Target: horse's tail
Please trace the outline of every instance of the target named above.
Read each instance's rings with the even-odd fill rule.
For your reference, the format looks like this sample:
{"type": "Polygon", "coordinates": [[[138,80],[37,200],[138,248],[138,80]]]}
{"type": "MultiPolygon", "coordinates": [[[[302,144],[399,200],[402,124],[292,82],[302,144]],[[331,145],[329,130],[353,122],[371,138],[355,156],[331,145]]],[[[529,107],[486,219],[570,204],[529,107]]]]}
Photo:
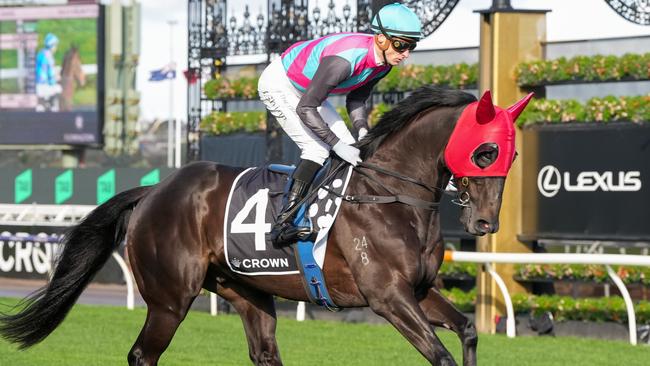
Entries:
{"type": "Polygon", "coordinates": [[[125,235],[130,214],[134,205],[147,194],[152,187],[139,187],[120,193],[92,211],[77,225],[67,232],[62,243],[64,249],[58,258],[53,277],[48,284],[24,300],[25,307],[17,314],[0,316],[0,335],[14,343],[18,343],[21,349],[31,347],[46,338],[63,320],[89,282],[108,260],[114,250],[118,247],[125,235]]]}

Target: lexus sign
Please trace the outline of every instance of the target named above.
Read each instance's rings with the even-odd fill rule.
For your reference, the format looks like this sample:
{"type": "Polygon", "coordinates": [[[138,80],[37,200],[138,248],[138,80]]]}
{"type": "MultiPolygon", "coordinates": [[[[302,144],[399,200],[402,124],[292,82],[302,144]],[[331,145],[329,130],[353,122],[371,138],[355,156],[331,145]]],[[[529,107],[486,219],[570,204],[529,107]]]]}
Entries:
{"type": "Polygon", "coordinates": [[[650,123],[640,124],[626,123],[598,124],[594,123],[542,126],[523,129],[524,166],[523,229],[521,234],[524,240],[535,240],[535,238],[556,239],[619,241],[650,241],[650,151],[650,123]]]}
{"type": "Polygon", "coordinates": [[[573,179],[570,172],[560,172],[559,169],[552,165],[546,165],[539,171],[537,182],[539,192],[546,197],[553,197],[562,189],[568,192],[593,192],[599,190],[606,192],[637,192],[642,188],[641,171],[614,172],[610,171],[599,172],[595,171],[589,171],[579,172],[573,179]]]}

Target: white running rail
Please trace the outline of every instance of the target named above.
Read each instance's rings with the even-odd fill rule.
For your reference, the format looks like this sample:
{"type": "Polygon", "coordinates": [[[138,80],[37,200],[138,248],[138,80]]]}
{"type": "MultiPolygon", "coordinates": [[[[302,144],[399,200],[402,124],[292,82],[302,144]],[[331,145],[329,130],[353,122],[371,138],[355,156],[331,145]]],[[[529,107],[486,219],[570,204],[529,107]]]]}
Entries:
{"type": "Polygon", "coordinates": [[[506,335],[511,338],[515,337],[515,317],[511,298],[503,280],[492,267],[492,263],[551,264],[584,264],[605,265],[610,277],[621,293],[625,302],[628,316],[629,338],[632,345],[637,345],[636,319],[633,304],[628,291],[623,282],[610,265],[650,266],[650,256],[636,255],[592,254],[530,253],[504,253],[445,251],[445,261],[480,263],[485,265],[485,269],[495,280],[501,291],[506,303],[507,318],[506,327],[506,335]]]}

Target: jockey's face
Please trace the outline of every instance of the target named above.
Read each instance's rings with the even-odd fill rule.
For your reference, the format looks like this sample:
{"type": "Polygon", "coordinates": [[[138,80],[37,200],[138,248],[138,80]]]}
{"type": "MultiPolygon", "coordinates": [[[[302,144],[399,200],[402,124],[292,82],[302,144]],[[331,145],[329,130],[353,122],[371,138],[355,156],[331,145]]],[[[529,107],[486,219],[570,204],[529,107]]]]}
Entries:
{"type": "Polygon", "coordinates": [[[409,41],[398,37],[392,37],[389,39],[381,33],[377,37],[377,41],[375,45],[378,49],[378,53],[380,56],[385,48],[385,53],[386,61],[392,66],[398,65],[409,57],[411,51],[414,47],[415,43],[409,41]],[[393,46],[393,43],[398,46],[393,46]]]}

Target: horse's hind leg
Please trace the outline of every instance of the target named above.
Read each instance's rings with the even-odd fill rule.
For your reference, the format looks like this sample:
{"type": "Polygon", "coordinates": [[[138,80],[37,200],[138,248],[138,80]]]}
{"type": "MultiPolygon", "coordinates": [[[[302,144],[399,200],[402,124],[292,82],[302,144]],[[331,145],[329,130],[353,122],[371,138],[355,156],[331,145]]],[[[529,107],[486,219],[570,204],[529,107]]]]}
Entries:
{"type": "Polygon", "coordinates": [[[274,300],[271,295],[239,285],[231,283],[224,283],[219,286],[217,293],[230,302],[237,311],[242,319],[247,339],[249,350],[249,356],[253,363],[258,366],[278,366],[282,365],[278,348],[275,336],[276,324],[276,316],[274,300]]]}
{"type": "Polygon", "coordinates": [[[135,343],[129,353],[128,358],[129,365],[134,366],[144,366],[157,365],[158,360],[169,344],[174,334],[181,322],[184,318],[191,303],[191,300],[186,304],[182,304],[183,309],[173,309],[161,304],[148,304],[148,311],[145,323],[135,343]]]}
{"type": "Polygon", "coordinates": [[[200,292],[207,267],[207,262],[197,255],[184,253],[179,250],[174,253],[170,253],[174,248],[159,247],[155,249],[153,244],[129,248],[129,256],[139,290],[147,304],[147,317],[139,335],[129,353],[128,358],[129,365],[147,366],[156,365],[161,355],[167,348],[178,327],[185,317],[193,301],[200,292]],[[183,257],[183,261],[175,260],[179,257],[183,257]]]}
{"type": "Polygon", "coordinates": [[[432,287],[428,292],[426,297],[420,301],[420,306],[431,324],[435,326],[448,328],[455,332],[459,337],[461,341],[463,350],[463,366],[469,366],[476,365],[476,351],[478,340],[477,333],[474,324],[466,317],[447,299],[436,288],[432,287]]]}

